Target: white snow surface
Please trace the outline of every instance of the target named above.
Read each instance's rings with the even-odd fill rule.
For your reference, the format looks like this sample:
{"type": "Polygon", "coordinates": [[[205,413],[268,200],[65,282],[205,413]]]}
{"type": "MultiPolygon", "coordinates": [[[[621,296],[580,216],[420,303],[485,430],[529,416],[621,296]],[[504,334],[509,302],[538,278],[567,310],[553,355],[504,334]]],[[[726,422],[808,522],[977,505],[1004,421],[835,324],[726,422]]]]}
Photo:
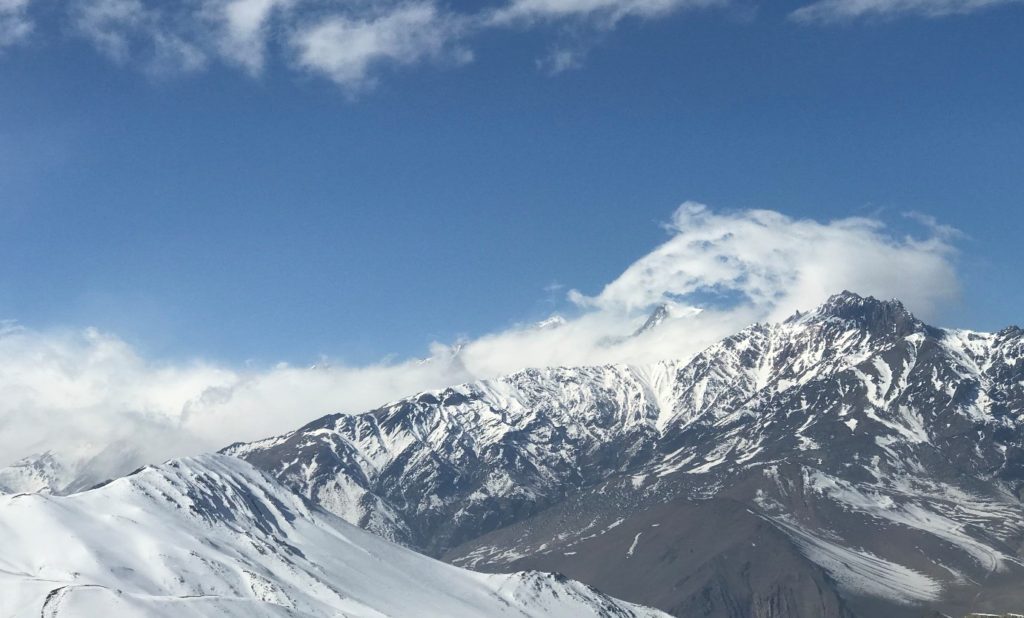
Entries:
{"type": "Polygon", "coordinates": [[[243,461],[224,455],[204,455],[150,467],[91,491],[63,497],[34,494],[0,495],[0,615],[7,617],[58,617],[319,616],[348,617],[470,616],[661,617],[666,614],[611,599],[583,585],[554,575],[535,573],[492,575],[470,572],[412,552],[351,525],[304,500],[243,461]]]}

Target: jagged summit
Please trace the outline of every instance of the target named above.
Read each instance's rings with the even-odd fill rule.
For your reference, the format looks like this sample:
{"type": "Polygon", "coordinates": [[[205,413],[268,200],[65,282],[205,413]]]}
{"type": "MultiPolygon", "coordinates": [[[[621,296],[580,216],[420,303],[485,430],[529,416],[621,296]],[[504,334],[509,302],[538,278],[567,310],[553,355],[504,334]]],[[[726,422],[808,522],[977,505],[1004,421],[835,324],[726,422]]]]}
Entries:
{"type": "Polygon", "coordinates": [[[700,307],[685,306],[672,302],[665,301],[655,305],[642,325],[633,332],[631,336],[636,337],[653,330],[663,324],[675,318],[698,315],[702,310],[700,307]]]}
{"type": "Polygon", "coordinates": [[[869,295],[865,296],[848,290],[844,290],[830,296],[817,307],[805,313],[805,315],[815,315],[823,317],[831,317],[854,320],[869,318],[880,313],[910,314],[899,299],[882,300],[869,295]]]}
{"type": "Polygon", "coordinates": [[[1017,325],[1010,325],[1005,327],[995,334],[999,337],[1005,339],[1020,337],[1024,334],[1024,329],[1017,325]]]}
{"type": "Polygon", "coordinates": [[[814,310],[804,313],[798,312],[786,321],[820,322],[836,320],[867,330],[870,334],[903,336],[922,330],[926,325],[918,319],[897,299],[881,300],[871,296],[862,296],[847,289],[831,296],[814,310]]]}
{"type": "Polygon", "coordinates": [[[669,307],[666,303],[658,303],[645,321],[632,335],[637,336],[656,327],[671,317],[671,313],[669,307]]]}

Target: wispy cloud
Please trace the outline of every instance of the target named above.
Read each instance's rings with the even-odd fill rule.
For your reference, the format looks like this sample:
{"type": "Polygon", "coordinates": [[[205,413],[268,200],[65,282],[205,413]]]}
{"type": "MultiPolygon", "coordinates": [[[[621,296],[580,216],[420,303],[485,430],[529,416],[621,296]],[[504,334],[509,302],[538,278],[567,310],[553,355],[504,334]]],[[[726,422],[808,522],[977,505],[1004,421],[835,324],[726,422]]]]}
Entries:
{"type": "MultiPolygon", "coordinates": [[[[368,0],[340,3],[305,0],[195,0],[188,2],[162,2],[158,0],[52,0],[47,11],[59,15],[58,24],[70,23],[73,32],[91,42],[98,51],[116,63],[159,74],[190,73],[218,64],[238,68],[255,77],[261,75],[270,59],[276,58],[282,66],[328,78],[352,95],[369,90],[385,71],[422,64],[456,66],[473,59],[472,44],[490,33],[539,31],[555,36],[549,52],[538,58],[537,69],[552,75],[582,67],[588,50],[625,20],[652,20],[698,10],[727,10],[734,16],[748,6],[737,0],[502,0],[474,10],[456,10],[438,0],[368,0]]],[[[997,5],[1020,3],[1024,0],[819,0],[794,11],[789,17],[797,22],[822,24],[872,17],[920,16],[931,17],[969,13],[997,5]]],[[[26,40],[40,27],[29,14],[35,0],[0,0],[0,48],[26,40]]]]}
{"type": "Polygon", "coordinates": [[[610,27],[626,17],[649,18],[660,17],[674,12],[689,9],[698,9],[728,5],[730,0],[512,0],[509,4],[492,12],[489,21],[496,24],[527,23],[573,19],[584,19],[593,20],[610,27]]]}
{"type": "Polygon", "coordinates": [[[68,5],[68,14],[76,32],[91,42],[97,50],[118,64],[139,66],[149,71],[166,72],[190,72],[202,69],[215,60],[240,67],[252,75],[259,75],[263,70],[273,17],[293,9],[299,0],[208,0],[198,3],[161,3],[142,0],[80,0],[68,5]]]}
{"type": "MultiPolygon", "coordinates": [[[[273,50],[285,66],[328,78],[353,96],[374,87],[383,71],[420,64],[456,66],[472,60],[471,40],[494,30],[523,30],[546,24],[556,24],[562,34],[572,33],[573,46],[560,45],[536,62],[539,69],[552,75],[581,67],[587,50],[600,33],[609,31],[625,18],[652,19],[683,10],[727,5],[733,0],[507,0],[507,4],[466,12],[455,11],[430,0],[377,0],[349,3],[324,3],[305,0],[199,0],[181,3],[152,0],[55,0],[55,11],[71,29],[114,63],[161,75],[194,73],[216,63],[239,68],[253,76],[261,75],[273,50]]],[[[35,27],[27,12],[31,0],[0,0],[0,48],[27,39],[35,27]]]]}
{"type": "Polygon", "coordinates": [[[807,23],[831,23],[844,22],[867,18],[891,18],[907,16],[938,17],[967,14],[1005,4],[1019,3],[1023,0],[822,0],[798,9],[790,15],[796,21],[807,23]]]}
{"type": "Polygon", "coordinates": [[[256,77],[263,72],[271,48],[280,51],[283,61],[292,67],[327,77],[352,94],[367,89],[377,81],[371,71],[382,67],[409,65],[428,60],[458,64],[472,59],[471,51],[458,43],[478,22],[466,16],[442,10],[430,1],[353,3],[333,7],[297,0],[206,0],[195,3],[163,3],[150,0],[81,0],[68,5],[68,15],[76,33],[93,43],[97,50],[118,64],[143,67],[147,71],[162,73],[196,71],[216,62],[237,67],[256,77]]]}
{"type": "Polygon", "coordinates": [[[0,48],[17,43],[27,38],[34,26],[28,15],[29,0],[0,0],[0,48]]]}
{"type": "Polygon", "coordinates": [[[433,345],[425,358],[357,366],[320,362],[314,367],[283,365],[257,369],[204,362],[165,363],[145,358],[115,334],[96,331],[38,331],[0,324],[0,428],[0,466],[30,453],[51,449],[81,457],[97,453],[114,441],[131,456],[121,462],[126,466],[283,432],[328,412],[358,412],[418,391],[498,375],[526,367],[615,363],[647,363],[669,358],[684,358],[754,321],[775,319],[815,306],[832,293],[845,288],[882,297],[899,297],[923,317],[931,317],[958,292],[951,234],[930,220],[917,237],[896,237],[880,220],[853,218],[824,222],[791,218],[773,211],[720,212],[689,202],[676,211],[667,225],[668,238],[595,293],[568,292],[575,307],[564,319],[549,320],[543,328],[526,323],[467,341],[433,345]],[[640,336],[630,337],[656,303],[672,303],[675,318],[640,336]]]}
{"type": "Polygon", "coordinates": [[[217,50],[224,58],[237,64],[253,75],[259,75],[264,68],[267,44],[272,19],[276,12],[286,13],[293,8],[298,0],[216,0],[207,2],[200,13],[212,26],[217,50]]]}
{"type": "Polygon", "coordinates": [[[292,42],[298,53],[298,62],[301,67],[325,75],[340,85],[357,90],[373,84],[369,72],[372,65],[379,63],[409,65],[428,59],[448,59],[460,63],[469,61],[472,57],[470,52],[456,44],[458,37],[466,31],[468,23],[465,18],[440,12],[432,3],[420,2],[396,7],[381,13],[366,17],[353,18],[342,15],[332,15],[298,30],[292,38],[292,42]]]}
{"type": "Polygon", "coordinates": [[[550,75],[557,75],[566,71],[582,68],[584,59],[586,55],[586,49],[567,47],[561,47],[553,50],[548,54],[538,59],[537,64],[538,69],[550,75]]]}
{"type": "Polygon", "coordinates": [[[185,26],[180,15],[165,12],[157,7],[146,5],[140,0],[84,0],[71,6],[70,12],[72,21],[77,32],[92,43],[102,53],[116,63],[124,65],[137,64],[152,72],[190,72],[203,68],[208,63],[208,54],[197,41],[204,39],[188,32],[194,25],[190,22],[185,26]]]}

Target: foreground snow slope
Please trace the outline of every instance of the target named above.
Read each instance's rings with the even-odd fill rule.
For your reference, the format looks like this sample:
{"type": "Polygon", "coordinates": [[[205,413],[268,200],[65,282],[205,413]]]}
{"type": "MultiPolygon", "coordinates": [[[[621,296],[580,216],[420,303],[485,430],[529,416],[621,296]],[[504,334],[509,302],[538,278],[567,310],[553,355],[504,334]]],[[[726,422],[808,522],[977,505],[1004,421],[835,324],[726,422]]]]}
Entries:
{"type": "Polygon", "coordinates": [[[474,573],[419,555],[357,528],[307,502],[240,459],[209,454],[150,467],[96,489],[66,497],[31,494],[0,495],[0,615],[5,616],[373,616],[549,616],[656,617],[664,614],[613,600],[581,584],[554,575],[534,573],[491,575],[474,573]]]}

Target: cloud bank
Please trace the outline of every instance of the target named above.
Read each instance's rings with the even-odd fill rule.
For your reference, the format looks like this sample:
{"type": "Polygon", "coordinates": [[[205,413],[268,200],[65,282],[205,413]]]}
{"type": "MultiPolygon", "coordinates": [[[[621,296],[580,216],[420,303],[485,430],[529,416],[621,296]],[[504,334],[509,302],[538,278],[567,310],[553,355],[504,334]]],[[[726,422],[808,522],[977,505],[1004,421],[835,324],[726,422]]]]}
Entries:
{"type": "MultiPolygon", "coordinates": [[[[739,0],[502,0],[471,10],[457,10],[436,0],[367,0],[343,3],[320,0],[191,0],[187,3],[145,0],[0,0],[0,50],[28,40],[44,21],[38,14],[51,15],[52,42],[67,33],[87,42],[113,62],[156,74],[191,73],[219,64],[240,69],[254,77],[262,75],[271,60],[289,68],[330,79],[350,95],[372,88],[382,71],[424,64],[454,66],[473,60],[472,41],[489,33],[538,31],[554,35],[554,48],[536,60],[539,68],[552,75],[578,67],[594,41],[628,19],[649,21],[687,12],[715,10],[750,10],[739,0]]],[[[819,0],[793,11],[790,19],[807,24],[826,24],[870,17],[939,16],[963,14],[1024,0],[819,0]]]]}
{"type": "Polygon", "coordinates": [[[123,456],[113,459],[111,474],[139,464],[284,432],[329,412],[360,412],[417,391],[503,374],[526,367],[615,363],[647,363],[669,358],[684,358],[755,321],[782,319],[798,309],[811,309],[837,290],[848,289],[885,298],[899,297],[922,318],[933,318],[958,292],[953,231],[921,217],[918,237],[897,236],[878,219],[852,218],[821,222],[761,210],[717,212],[699,204],[686,202],[665,225],[667,239],[594,294],[569,290],[566,315],[540,324],[526,324],[450,345],[436,343],[425,358],[356,367],[325,362],[313,367],[281,365],[259,369],[224,366],[202,361],[167,363],[145,358],[115,334],[89,329],[74,331],[35,331],[8,323],[0,328],[0,463],[50,449],[80,461],[112,449],[123,456]],[[630,336],[658,304],[668,304],[674,317],[648,332],[630,336]]]}

